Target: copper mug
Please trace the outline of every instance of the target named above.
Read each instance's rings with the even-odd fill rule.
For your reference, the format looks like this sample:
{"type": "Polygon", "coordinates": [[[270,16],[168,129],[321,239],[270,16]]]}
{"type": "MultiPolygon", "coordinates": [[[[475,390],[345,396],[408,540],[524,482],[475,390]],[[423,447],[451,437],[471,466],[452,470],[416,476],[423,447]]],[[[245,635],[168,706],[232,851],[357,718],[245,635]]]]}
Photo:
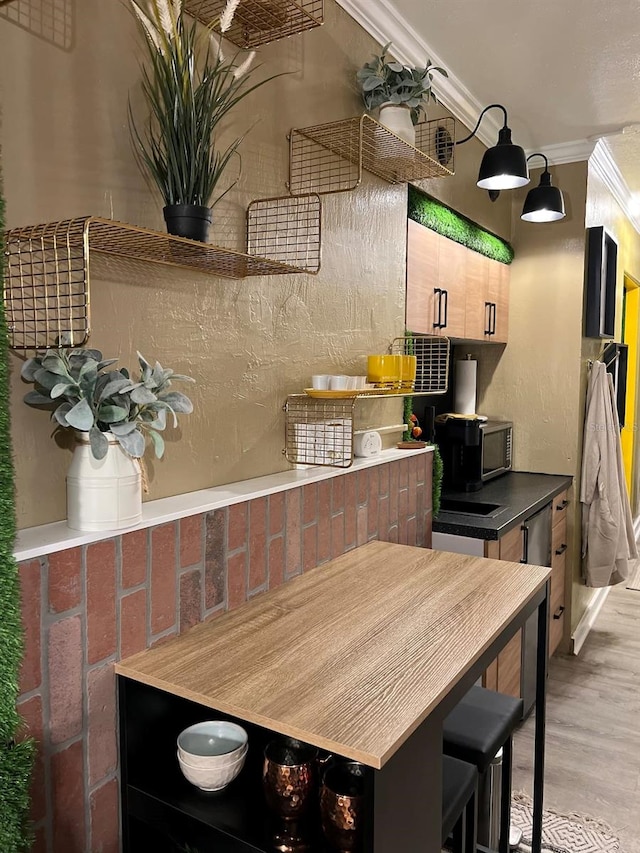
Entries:
{"type": "Polygon", "coordinates": [[[263,786],[267,802],[272,811],[285,821],[293,821],[304,817],[309,810],[317,785],[318,763],[318,749],[293,739],[283,739],[270,741],[265,748],[263,770],[263,786]]]}
{"type": "Polygon", "coordinates": [[[326,838],[335,849],[341,853],[350,853],[361,849],[364,835],[365,813],[365,795],[366,767],[358,762],[341,762],[328,767],[325,773],[320,794],[320,808],[322,829],[326,838]]]}

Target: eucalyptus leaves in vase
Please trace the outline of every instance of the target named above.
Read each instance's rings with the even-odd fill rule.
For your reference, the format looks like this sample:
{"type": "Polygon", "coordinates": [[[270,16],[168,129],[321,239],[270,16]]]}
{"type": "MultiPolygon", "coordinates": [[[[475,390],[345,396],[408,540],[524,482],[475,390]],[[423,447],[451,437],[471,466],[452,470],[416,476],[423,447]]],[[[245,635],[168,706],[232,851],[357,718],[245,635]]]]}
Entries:
{"type": "Polygon", "coordinates": [[[357,74],[357,81],[361,90],[364,104],[369,111],[380,108],[380,121],[412,145],[416,141],[413,126],[418,123],[425,106],[425,102],[431,99],[436,100],[432,87],[432,76],[434,71],[448,77],[446,70],[433,64],[428,57],[424,67],[410,67],[389,57],[388,52],[391,46],[391,41],[383,47],[381,55],[374,55],[372,61],[364,64],[357,74]]]}
{"type": "Polygon", "coordinates": [[[162,434],[170,417],[175,428],[178,424],[177,414],[190,414],[194,407],[186,394],[170,389],[174,381],[194,382],[191,377],[177,374],[156,362],[153,366],[138,352],[139,376],[133,380],[126,368],[110,369],[118,359],[103,359],[101,352],[93,349],[47,350],[45,354],[25,361],[21,374],[25,381],[34,383],[35,389],[23,398],[28,405],[49,410],[58,428],[76,430],[76,447],[67,479],[67,510],[69,526],[75,529],[90,530],[118,529],[138,523],[141,516],[141,460],[149,439],[157,458],[163,457],[165,446],[162,434]]]}

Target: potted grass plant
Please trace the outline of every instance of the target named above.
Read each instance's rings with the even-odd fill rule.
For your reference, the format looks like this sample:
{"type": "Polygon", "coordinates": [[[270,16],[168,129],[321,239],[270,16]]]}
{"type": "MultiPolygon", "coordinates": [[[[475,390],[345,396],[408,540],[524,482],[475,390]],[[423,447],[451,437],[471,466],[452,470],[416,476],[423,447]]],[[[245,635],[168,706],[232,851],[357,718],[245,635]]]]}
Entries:
{"type": "Polygon", "coordinates": [[[433,71],[448,77],[446,70],[432,64],[428,58],[424,67],[409,67],[387,56],[392,42],[388,42],[383,48],[380,55],[374,55],[373,60],[364,64],[357,74],[357,81],[360,87],[365,107],[370,111],[378,109],[380,122],[410,144],[415,145],[415,126],[418,122],[425,106],[425,102],[431,99],[436,100],[431,86],[433,71]]]}
{"type": "Polygon", "coordinates": [[[91,349],[47,350],[45,354],[26,361],[21,370],[22,378],[36,387],[23,398],[28,405],[49,410],[57,428],[75,430],[75,450],[67,477],[67,522],[69,527],[80,530],[119,529],[137,524],[141,519],[142,460],[148,441],[152,444],[157,458],[163,457],[165,445],[161,433],[166,429],[168,417],[177,426],[177,414],[190,414],[193,410],[191,400],[181,392],[172,390],[173,381],[194,382],[191,377],[176,374],[157,363],[153,366],[138,352],[139,372],[137,379],[132,379],[127,368],[111,369],[117,359],[104,360],[100,351],[91,349]]]}
{"type": "MultiPolygon", "coordinates": [[[[250,85],[254,52],[243,58],[239,52],[227,59],[223,51],[222,36],[214,34],[213,29],[185,19],[181,0],[150,0],[145,7],[135,0],[130,1],[142,33],[146,56],[142,69],[142,91],[149,115],[142,121],[136,118],[130,105],[129,120],[134,150],[141,169],[157,188],[164,199],[164,215],[169,233],[206,242],[213,208],[237,181],[222,189],[222,177],[245,137],[241,135],[226,146],[219,143],[220,126],[231,110],[250,93],[278,75],[274,75],[250,85]]],[[[240,0],[228,0],[220,19],[213,22],[224,34],[230,27],[240,0]]]]}

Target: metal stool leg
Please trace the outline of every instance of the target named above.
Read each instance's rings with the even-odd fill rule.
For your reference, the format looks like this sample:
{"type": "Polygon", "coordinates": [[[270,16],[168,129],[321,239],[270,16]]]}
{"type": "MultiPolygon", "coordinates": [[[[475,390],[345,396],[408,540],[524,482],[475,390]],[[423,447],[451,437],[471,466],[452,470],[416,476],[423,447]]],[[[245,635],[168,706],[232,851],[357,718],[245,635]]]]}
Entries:
{"type": "Polygon", "coordinates": [[[512,780],[512,737],[510,736],[502,747],[503,751],[503,756],[501,786],[500,840],[499,849],[499,853],[509,853],[510,812],[511,806],[512,780]]]}
{"type": "Polygon", "coordinates": [[[478,800],[477,790],[467,804],[464,815],[465,829],[464,853],[476,853],[477,849],[477,816],[478,800]]]}
{"type": "Polygon", "coordinates": [[[452,853],[466,853],[464,845],[464,838],[465,826],[462,814],[456,823],[452,832],[452,853]]]}

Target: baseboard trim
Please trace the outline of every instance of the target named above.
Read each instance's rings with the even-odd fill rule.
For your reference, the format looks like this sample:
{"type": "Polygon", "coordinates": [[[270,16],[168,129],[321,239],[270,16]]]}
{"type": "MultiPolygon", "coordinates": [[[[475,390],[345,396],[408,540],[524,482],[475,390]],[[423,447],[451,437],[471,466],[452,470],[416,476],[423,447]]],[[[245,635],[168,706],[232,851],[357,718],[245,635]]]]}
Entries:
{"type": "Polygon", "coordinates": [[[575,655],[579,653],[601,610],[612,587],[605,587],[594,590],[592,597],[584,613],[571,637],[572,642],[571,653],[575,655]]]}

